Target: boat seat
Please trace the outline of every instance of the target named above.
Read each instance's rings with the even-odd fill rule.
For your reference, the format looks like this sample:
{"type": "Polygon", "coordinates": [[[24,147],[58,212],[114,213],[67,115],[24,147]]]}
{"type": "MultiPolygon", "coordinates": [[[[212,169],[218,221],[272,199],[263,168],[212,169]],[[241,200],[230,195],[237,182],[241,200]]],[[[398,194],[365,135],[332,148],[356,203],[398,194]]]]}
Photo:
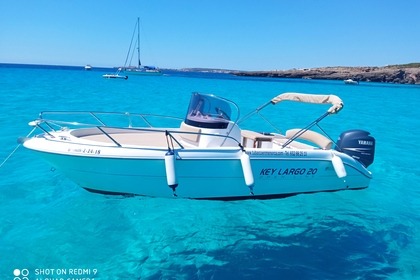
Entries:
{"type": "Polygon", "coordinates": [[[242,145],[245,147],[247,147],[248,141],[251,140],[253,141],[252,147],[255,148],[261,148],[262,144],[262,142],[270,142],[273,140],[274,136],[270,135],[267,135],[252,131],[248,130],[243,130],[241,131],[242,141],[242,145]]]}
{"type": "Polygon", "coordinates": [[[201,129],[188,125],[183,122],[182,123],[180,128],[180,132],[187,132],[185,133],[179,133],[180,138],[185,142],[189,144],[196,145],[200,144],[199,143],[201,133],[201,129]]]}
{"type": "MultiPolygon", "coordinates": [[[[307,144],[296,141],[294,141],[287,145],[287,148],[294,149],[313,149],[316,147],[307,144]]],[[[281,147],[290,139],[282,135],[276,135],[274,139],[273,138],[273,143],[281,147]]]]}
{"type": "MultiPolygon", "coordinates": [[[[308,141],[315,144],[319,147],[323,149],[328,150],[332,148],[332,142],[330,139],[319,133],[311,130],[308,130],[303,133],[297,138],[295,139],[300,139],[308,141]]],[[[286,138],[291,138],[302,129],[291,129],[286,131],[286,138]]]]}

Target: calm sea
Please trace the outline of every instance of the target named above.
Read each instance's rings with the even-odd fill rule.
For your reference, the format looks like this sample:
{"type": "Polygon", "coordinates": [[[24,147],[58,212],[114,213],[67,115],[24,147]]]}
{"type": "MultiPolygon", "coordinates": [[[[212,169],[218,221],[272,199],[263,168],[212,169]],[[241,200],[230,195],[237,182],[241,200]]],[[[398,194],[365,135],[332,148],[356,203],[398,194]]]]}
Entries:
{"type": "MultiPolygon", "coordinates": [[[[169,72],[159,77],[130,77],[127,81],[102,79],[103,70],[86,71],[72,68],[6,67],[0,67],[0,161],[5,160],[17,146],[16,139],[29,133],[31,128],[26,124],[44,110],[83,110],[128,111],[184,116],[191,92],[213,93],[236,101],[241,108],[241,114],[246,114],[280,93],[289,91],[309,93],[338,94],[346,104],[339,114],[328,118],[320,124],[335,138],[344,130],[360,128],[370,131],[377,141],[375,160],[370,169],[375,176],[367,190],[296,196],[284,200],[225,202],[177,199],[112,197],[88,193],[30,152],[21,147],[0,167],[0,279],[124,279],[420,279],[420,166],[419,155],[420,86],[414,86],[362,83],[357,86],[349,86],[337,81],[239,78],[224,74],[210,74],[169,72]]],[[[282,128],[302,127],[322,114],[326,108],[309,105],[302,108],[290,103],[270,107],[264,115],[282,128]]],[[[249,128],[266,130],[252,118],[249,128]]]]}

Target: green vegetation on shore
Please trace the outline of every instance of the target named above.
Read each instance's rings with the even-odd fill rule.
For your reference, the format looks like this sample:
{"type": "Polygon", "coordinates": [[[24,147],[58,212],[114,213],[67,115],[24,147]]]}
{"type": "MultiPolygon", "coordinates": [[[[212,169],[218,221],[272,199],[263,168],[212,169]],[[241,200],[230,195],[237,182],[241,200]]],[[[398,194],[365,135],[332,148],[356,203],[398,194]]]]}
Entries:
{"type": "Polygon", "coordinates": [[[395,68],[420,68],[420,63],[410,63],[406,64],[402,64],[390,65],[386,67],[395,68]]]}

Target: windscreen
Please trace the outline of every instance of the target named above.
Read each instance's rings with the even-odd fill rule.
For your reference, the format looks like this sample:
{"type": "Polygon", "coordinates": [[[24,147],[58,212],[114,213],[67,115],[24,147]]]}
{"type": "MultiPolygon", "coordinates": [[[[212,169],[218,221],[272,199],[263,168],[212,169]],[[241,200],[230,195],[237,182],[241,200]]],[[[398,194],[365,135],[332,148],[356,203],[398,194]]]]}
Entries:
{"type": "Polygon", "coordinates": [[[211,95],[206,95],[198,93],[193,93],[190,102],[186,117],[185,118],[185,123],[189,125],[198,127],[220,129],[227,128],[229,122],[231,118],[231,108],[228,102],[215,96],[211,95]]]}

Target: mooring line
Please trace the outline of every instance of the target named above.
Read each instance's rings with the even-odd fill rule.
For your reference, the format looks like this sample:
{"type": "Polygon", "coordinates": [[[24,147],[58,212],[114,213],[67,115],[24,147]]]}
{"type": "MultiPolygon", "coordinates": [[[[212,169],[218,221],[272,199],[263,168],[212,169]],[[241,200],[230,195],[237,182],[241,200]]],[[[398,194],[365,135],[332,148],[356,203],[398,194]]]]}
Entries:
{"type": "MultiPolygon", "coordinates": [[[[14,149],[6,158],[0,165],[0,168],[4,167],[3,166],[9,159],[17,150],[22,144],[20,142],[14,149]]],[[[26,137],[29,137],[34,131],[37,127],[34,127],[31,131],[26,137]]]]}

